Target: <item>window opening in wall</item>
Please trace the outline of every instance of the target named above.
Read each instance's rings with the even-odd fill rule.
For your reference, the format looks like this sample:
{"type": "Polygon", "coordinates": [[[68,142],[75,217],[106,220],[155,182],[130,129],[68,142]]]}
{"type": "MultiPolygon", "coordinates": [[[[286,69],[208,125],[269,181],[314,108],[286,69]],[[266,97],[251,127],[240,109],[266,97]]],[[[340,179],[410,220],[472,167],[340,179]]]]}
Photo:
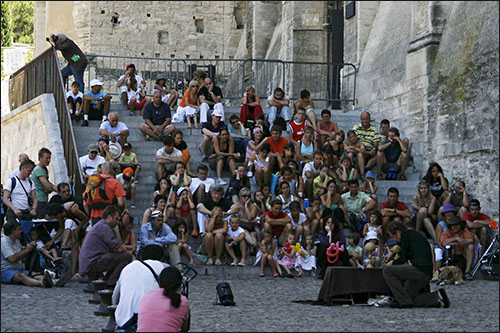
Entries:
{"type": "Polygon", "coordinates": [[[155,53],[155,57],[159,58],[160,57],[160,53],[155,53]]]}
{"type": "Polygon", "coordinates": [[[199,33],[204,33],[204,20],[202,19],[195,19],[196,32],[199,33]]]}
{"type": "Polygon", "coordinates": [[[147,17],[151,17],[151,13],[150,15],[148,12],[147,17]]]}
{"type": "Polygon", "coordinates": [[[239,30],[244,28],[243,13],[243,12],[242,8],[236,7],[235,6],[233,14],[236,24],[236,29],[238,29],[239,30]]]}
{"type": "Polygon", "coordinates": [[[144,56],[144,53],[141,53],[141,56],[144,56]]]}
{"type": "Polygon", "coordinates": [[[219,55],[215,55],[215,59],[219,59],[221,57],[219,55]]]}
{"type": "Polygon", "coordinates": [[[188,60],[190,57],[190,55],[187,54],[186,57],[188,60]]]}
{"type": "Polygon", "coordinates": [[[115,13],[112,17],[112,19],[111,20],[113,25],[116,25],[120,23],[119,20],[119,14],[115,13]]]}
{"type": "Polygon", "coordinates": [[[203,59],[203,55],[200,55],[199,58],[202,59],[203,59]]]}
{"type": "Polygon", "coordinates": [[[175,58],[175,54],[171,54],[170,56],[171,58],[175,58]]]}
{"type": "Polygon", "coordinates": [[[158,34],[158,43],[162,45],[167,45],[169,41],[169,35],[168,31],[159,31],[158,34]]]}
{"type": "Polygon", "coordinates": [[[100,14],[101,12],[101,14],[105,14],[105,10],[101,10],[100,14]]]}

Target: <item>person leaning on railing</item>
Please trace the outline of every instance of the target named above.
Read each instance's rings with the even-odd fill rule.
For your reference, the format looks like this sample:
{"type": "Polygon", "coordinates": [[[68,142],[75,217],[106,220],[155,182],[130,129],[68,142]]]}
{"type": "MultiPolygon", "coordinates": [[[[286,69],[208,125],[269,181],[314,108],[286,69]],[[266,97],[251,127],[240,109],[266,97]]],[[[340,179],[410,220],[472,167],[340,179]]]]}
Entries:
{"type": "Polygon", "coordinates": [[[87,58],[79,47],[70,39],[66,35],[62,33],[55,34],[57,35],[52,34],[46,39],[55,49],[60,51],[68,63],[66,67],[62,68],[61,73],[63,77],[64,85],[66,85],[67,79],[70,75],[73,75],[76,82],[80,83],[80,90],[83,94],[84,90],[84,84],[83,77],[84,71],[88,63],[87,58]]]}

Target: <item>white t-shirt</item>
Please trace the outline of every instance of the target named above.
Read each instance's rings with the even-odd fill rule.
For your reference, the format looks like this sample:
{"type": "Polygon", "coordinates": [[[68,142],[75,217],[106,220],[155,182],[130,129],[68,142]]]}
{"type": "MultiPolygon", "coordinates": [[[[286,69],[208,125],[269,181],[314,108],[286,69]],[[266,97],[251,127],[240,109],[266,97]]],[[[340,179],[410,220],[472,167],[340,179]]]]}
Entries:
{"type": "Polygon", "coordinates": [[[8,269],[24,270],[24,265],[21,259],[13,263],[9,262],[7,258],[22,251],[23,248],[20,243],[19,239],[12,241],[7,235],[2,235],[1,242],[1,271],[10,270],[8,269]]]}
{"type": "MultiPolygon", "coordinates": [[[[140,87],[143,80],[144,79],[140,76],[136,74],[135,73],[135,78],[137,82],[137,86],[140,87]]],[[[127,90],[127,80],[124,80],[120,88],[121,91],[119,92],[126,92],[127,90]]],[[[118,81],[119,81],[125,78],[125,75],[121,75],[118,81]]]]}
{"type": "Polygon", "coordinates": [[[42,240],[38,240],[36,241],[37,247],[37,249],[40,249],[44,247],[45,245],[43,241],[42,240]]]}
{"type": "Polygon", "coordinates": [[[81,98],[83,101],[83,93],[80,91],[78,91],[77,95],[74,95],[73,91],[71,90],[67,92],[67,96],[65,97],[69,98],[67,97],[72,97],[72,98],[75,103],[77,98],[81,98]]]}
{"type": "Polygon", "coordinates": [[[209,193],[211,185],[215,185],[215,180],[212,178],[206,178],[205,180],[201,180],[198,178],[192,178],[192,181],[190,185],[190,189],[191,193],[195,193],[198,188],[201,185],[199,184],[204,184],[205,186],[205,192],[208,193],[209,193]]]}
{"type": "Polygon", "coordinates": [[[128,130],[128,127],[122,122],[118,121],[116,125],[116,126],[113,127],[109,121],[105,121],[101,123],[99,130],[105,130],[111,134],[118,134],[125,130],[128,130]]]}
{"type": "Polygon", "coordinates": [[[228,230],[227,234],[231,237],[237,237],[241,235],[241,234],[245,232],[245,231],[240,225],[237,230],[232,230],[230,226],[228,229],[228,230]]]}
{"type": "Polygon", "coordinates": [[[119,181],[122,185],[123,186],[127,184],[128,186],[128,184],[132,184],[134,180],[134,179],[133,175],[130,180],[130,181],[127,182],[124,178],[124,177],[123,173],[119,173],[121,174],[116,175],[115,179],[119,181]]]}
{"type": "Polygon", "coordinates": [[[182,152],[176,148],[174,146],[172,153],[170,154],[166,153],[165,148],[166,147],[161,147],[163,148],[158,149],[156,155],[157,157],[172,158],[182,158],[182,152]]]}
{"type": "Polygon", "coordinates": [[[142,90],[141,86],[140,88],[139,86],[136,91],[132,90],[133,89],[127,90],[128,102],[129,104],[133,96],[134,97],[135,97],[138,102],[140,98],[140,93],[142,90]]]}
{"type": "MultiPolygon", "coordinates": [[[[274,95],[269,95],[271,96],[268,96],[267,100],[270,101],[272,101],[274,99],[274,95]]],[[[283,95],[285,96],[281,99],[284,100],[290,100],[289,96],[287,95],[283,95]]]]}
{"type": "Polygon", "coordinates": [[[314,173],[318,173],[320,171],[321,165],[317,170],[314,166],[314,162],[312,160],[304,165],[302,176],[305,180],[306,178],[306,171],[312,171],[314,173]]]}
{"type": "MultiPolygon", "coordinates": [[[[115,316],[116,323],[120,326],[124,325],[133,315],[134,313],[138,313],[140,299],[148,291],[160,288],[149,268],[139,261],[135,260],[124,267],[117,282],[112,296],[113,304],[118,304],[116,309],[115,316]]],[[[162,270],[170,265],[156,260],[144,260],[148,265],[152,267],[159,277],[162,270]]]]}
{"type": "Polygon", "coordinates": [[[27,196],[21,185],[22,184],[28,195],[31,195],[31,191],[35,189],[35,184],[27,178],[23,180],[16,178],[16,186],[12,190],[12,180],[10,177],[6,182],[4,189],[10,191],[10,199],[14,207],[21,210],[30,209],[32,208],[28,204],[27,196]]]}
{"type": "Polygon", "coordinates": [[[297,226],[302,225],[305,221],[306,223],[307,218],[305,214],[303,213],[299,213],[299,221],[297,222],[293,219],[291,213],[287,213],[291,220],[292,225],[293,229],[296,229],[297,226]]]}
{"type": "Polygon", "coordinates": [[[83,171],[84,171],[86,175],[90,176],[96,174],[97,174],[97,169],[98,165],[102,164],[105,162],[105,158],[101,156],[97,155],[94,159],[95,160],[91,160],[88,155],[87,155],[80,157],[80,164],[83,171]]]}

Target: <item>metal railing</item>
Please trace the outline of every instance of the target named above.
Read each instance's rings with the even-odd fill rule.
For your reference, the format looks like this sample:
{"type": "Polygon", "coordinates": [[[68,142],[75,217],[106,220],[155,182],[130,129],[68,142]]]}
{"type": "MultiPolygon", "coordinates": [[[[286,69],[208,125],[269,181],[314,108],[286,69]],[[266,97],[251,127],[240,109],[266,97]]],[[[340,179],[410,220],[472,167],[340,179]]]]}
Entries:
{"type": "Polygon", "coordinates": [[[165,75],[167,84],[170,89],[175,89],[182,94],[187,90],[185,83],[191,79],[195,70],[202,69],[206,72],[208,76],[214,78],[216,85],[221,87],[225,100],[229,104],[238,105],[246,86],[251,85],[256,89],[256,94],[263,98],[268,98],[276,87],[281,87],[290,98],[297,99],[302,89],[308,89],[313,99],[319,101],[325,101],[329,105],[342,103],[344,107],[350,104],[355,105],[356,67],[351,63],[333,64],[318,62],[299,62],[263,59],[190,59],[120,56],[88,54],[89,63],[86,76],[87,84],[93,79],[98,79],[104,83],[103,91],[115,95],[119,95],[119,89],[116,85],[119,77],[124,74],[126,65],[133,62],[138,72],[145,81],[149,95],[152,91],[157,75],[161,73],[165,75]],[[344,76],[346,70],[350,73],[344,76]]]}
{"type": "Polygon", "coordinates": [[[11,75],[9,82],[9,93],[10,109],[12,110],[24,104],[38,96],[45,93],[52,93],[54,97],[64,151],[68,172],[74,182],[75,194],[77,197],[83,193],[84,188],[84,184],[79,163],[79,157],[76,142],[69,112],[66,101],[66,93],[64,89],[62,76],[56,51],[52,46],[29,63],[11,75]]]}

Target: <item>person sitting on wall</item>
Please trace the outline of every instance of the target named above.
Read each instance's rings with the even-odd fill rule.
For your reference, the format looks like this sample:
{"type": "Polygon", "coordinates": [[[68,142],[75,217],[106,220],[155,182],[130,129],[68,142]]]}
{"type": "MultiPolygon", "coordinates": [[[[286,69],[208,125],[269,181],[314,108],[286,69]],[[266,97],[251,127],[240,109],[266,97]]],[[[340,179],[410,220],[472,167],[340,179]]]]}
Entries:
{"type": "Polygon", "coordinates": [[[260,97],[255,93],[255,89],[252,85],[245,88],[245,92],[242,98],[241,97],[241,102],[242,106],[240,110],[240,117],[241,121],[244,125],[245,128],[253,129],[256,125],[257,117],[263,113],[262,107],[260,105],[260,97]]]}
{"type": "Polygon", "coordinates": [[[96,79],[95,79],[90,82],[91,90],[87,91],[83,96],[83,105],[84,119],[81,124],[81,126],[88,126],[88,120],[99,120],[99,117],[102,117],[102,122],[106,121],[110,108],[110,103],[112,96],[101,91],[103,83],[96,79]]]}
{"type": "Polygon", "coordinates": [[[212,78],[207,77],[204,81],[204,86],[200,87],[199,91],[200,103],[200,124],[208,121],[210,113],[217,109],[222,113],[222,119],[225,120],[224,113],[224,108],[222,102],[223,96],[221,88],[215,85],[212,78]]]}
{"type": "Polygon", "coordinates": [[[126,70],[122,76],[121,75],[117,82],[117,87],[120,88],[120,96],[121,100],[125,107],[127,107],[128,102],[127,89],[127,79],[131,78],[135,78],[136,81],[138,86],[142,86],[141,85],[144,80],[140,75],[136,74],[136,69],[134,64],[132,63],[131,63],[126,65],[126,70]]]}

